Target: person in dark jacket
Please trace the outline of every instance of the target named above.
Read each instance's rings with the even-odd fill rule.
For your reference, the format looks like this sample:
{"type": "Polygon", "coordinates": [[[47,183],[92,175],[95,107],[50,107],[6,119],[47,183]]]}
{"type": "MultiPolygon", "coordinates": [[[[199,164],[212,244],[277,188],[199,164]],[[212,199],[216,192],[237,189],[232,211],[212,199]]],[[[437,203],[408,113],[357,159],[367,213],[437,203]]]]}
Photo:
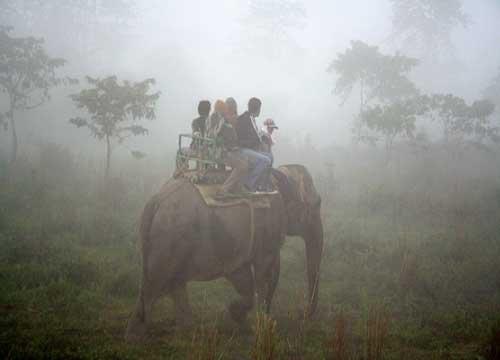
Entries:
{"type": "Polygon", "coordinates": [[[238,117],[236,123],[236,131],[238,138],[238,143],[242,153],[247,157],[252,168],[244,181],[244,183],[248,189],[253,192],[260,190],[271,191],[268,187],[271,163],[269,155],[259,152],[261,145],[261,139],[259,135],[259,131],[254,119],[260,115],[261,105],[261,101],[256,98],[251,98],[248,103],[248,110],[238,117]]]}
{"type": "Polygon", "coordinates": [[[198,109],[199,117],[192,121],[192,131],[193,135],[204,137],[206,128],[206,121],[209,116],[211,108],[211,104],[208,100],[203,100],[199,102],[198,109]]]}

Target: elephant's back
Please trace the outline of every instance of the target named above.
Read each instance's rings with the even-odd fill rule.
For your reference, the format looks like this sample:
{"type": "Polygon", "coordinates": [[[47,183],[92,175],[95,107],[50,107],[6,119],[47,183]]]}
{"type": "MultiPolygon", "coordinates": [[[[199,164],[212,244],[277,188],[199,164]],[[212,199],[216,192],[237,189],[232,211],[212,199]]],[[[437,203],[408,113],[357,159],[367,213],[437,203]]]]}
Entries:
{"type": "Polygon", "coordinates": [[[203,200],[196,188],[189,180],[182,178],[169,180],[163,185],[158,193],[151,199],[157,203],[157,212],[153,223],[156,227],[172,229],[172,228],[188,226],[194,220],[194,215],[200,213],[204,208],[203,200]]]}

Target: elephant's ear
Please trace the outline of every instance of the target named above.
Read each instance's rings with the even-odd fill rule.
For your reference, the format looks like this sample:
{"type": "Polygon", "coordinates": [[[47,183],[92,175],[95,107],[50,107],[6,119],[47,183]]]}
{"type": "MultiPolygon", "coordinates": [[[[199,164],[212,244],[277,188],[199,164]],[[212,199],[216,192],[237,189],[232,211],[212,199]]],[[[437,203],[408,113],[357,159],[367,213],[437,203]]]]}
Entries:
{"type": "Polygon", "coordinates": [[[279,171],[285,174],[292,189],[291,192],[292,196],[304,206],[304,211],[303,215],[307,220],[318,206],[319,207],[321,203],[321,199],[315,188],[312,177],[307,169],[301,165],[285,165],[280,167],[279,166],[279,171]]]}
{"type": "Polygon", "coordinates": [[[294,180],[290,175],[288,169],[284,167],[280,167],[279,169],[272,168],[272,181],[274,185],[279,191],[285,203],[300,202],[301,198],[298,191],[298,187],[294,180]]]}

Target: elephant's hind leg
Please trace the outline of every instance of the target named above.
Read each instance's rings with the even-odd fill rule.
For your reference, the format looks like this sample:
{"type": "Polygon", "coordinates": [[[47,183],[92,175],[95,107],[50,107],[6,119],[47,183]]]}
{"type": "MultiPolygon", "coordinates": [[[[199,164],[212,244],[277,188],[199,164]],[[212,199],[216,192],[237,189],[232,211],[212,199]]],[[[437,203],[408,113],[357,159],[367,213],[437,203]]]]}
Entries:
{"type": "Polygon", "coordinates": [[[138,302],[134,313],[128,324],[126,335],[126,339],[134,341],[141,340],[146,334],[148,327],[151,322],[151,314],[154,303],[163,295],[170,293],[173,289],[172,282],[168,277],[172,272],[168,259],[162,262],[161,256],[148,261],[149,266],[145,267],[147,273],[144,277],[142,283],[138,302]]]}
{"type": "Polygon", "coordinates": [[[146,335],[148,326],[151,321],[151,313],[154,302],[157,300],[159,294],[155,294],[147,283],[143,281],[138,301],[134,312],[128,323],[125,336],[125,340],[132,342],[142,340],[146,335]]]}
{"type": "Polygon", "coordinates": [[[254,304],[254,294],[255,296],[253,276],[250,265],[246,265],[236,271],[226,276],[241,297],[241,298],[233,302],[229,306],[229,311],[233,320],[239,324],[244,325],[246,320],[247,314],[252,308],[254,304]]]}

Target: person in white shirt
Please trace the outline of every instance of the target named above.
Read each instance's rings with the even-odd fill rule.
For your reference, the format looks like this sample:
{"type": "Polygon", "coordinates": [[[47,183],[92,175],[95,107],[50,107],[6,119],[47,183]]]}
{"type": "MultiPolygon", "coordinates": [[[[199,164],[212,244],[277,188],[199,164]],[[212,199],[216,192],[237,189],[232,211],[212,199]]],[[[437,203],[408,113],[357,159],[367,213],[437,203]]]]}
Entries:
{"type": "Polygon", "coordinates": [[[269,154],[271,159],[271,166],[274,161],[274,157],[272,151],[272,147],[275,143],[274,139],[272,135],[274,131],[279,128],[275,123],[273,119],[269,118],[264,121],[263,126],[260,132],[262,143],[261,147],[263,152],[269,154]]]}

